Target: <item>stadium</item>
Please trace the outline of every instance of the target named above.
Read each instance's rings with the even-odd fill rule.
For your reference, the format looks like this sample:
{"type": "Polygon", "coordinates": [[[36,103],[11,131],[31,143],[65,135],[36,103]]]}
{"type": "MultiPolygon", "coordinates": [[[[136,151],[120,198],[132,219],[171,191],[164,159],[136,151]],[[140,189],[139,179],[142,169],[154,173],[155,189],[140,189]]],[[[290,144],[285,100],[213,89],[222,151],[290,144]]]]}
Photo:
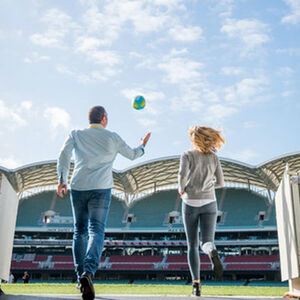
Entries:
{"type": "MultiPolygon", "coordinates": [[[[138,280],[156,281],[169,280],[190,280],[186,254],[186,240],[181,215],[181,202],[177,190],[177,176],[179,165],[179,155],[144,162],[122,171],[114,171],[114,186],[107,226],[104,249],[96,279],[107,280],[124,280],[131,282],[138,280]]],[[[255,166],[224,158],[220,158],[225,178],[225,187],[217,190],[218,213],[216,237],[216,244],[224,265],[224,281],[243,280],[257,280],[280,281],[280,267],[274,198],[287,163],[291,171],[298,171],[300,167],[300,153],[290,153],[255,166]]],[[[29,271],[34,280],[75,280],[72,250],[73,221],[69,195],[61,200],[56,193],[57,176],[56,171],[56,160],[31,164],[12,170],[0,167],[0,175],[5,175],[19,196],[19,202],[11,267],[12,273],[20,279],[25,271],[29,271]]],[[[213,279],[210,261],[200,250],[201,270],[202,279],[207,280],[213,279]]],[[[69,175],[72,176],[73,164],[69,175]]]]}

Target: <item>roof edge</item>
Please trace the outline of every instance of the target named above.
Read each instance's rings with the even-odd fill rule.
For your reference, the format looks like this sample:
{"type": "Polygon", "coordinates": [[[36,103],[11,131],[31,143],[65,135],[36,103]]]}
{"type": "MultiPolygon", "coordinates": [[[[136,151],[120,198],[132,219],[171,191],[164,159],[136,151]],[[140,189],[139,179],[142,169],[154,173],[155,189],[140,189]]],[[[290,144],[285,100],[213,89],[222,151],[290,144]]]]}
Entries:
{"type": "MultiPolygon", "coordinates": [[[[255,165],[248,164],[240,161],[228,158],[223,157],[219,157],[221,161],[223,161],[240,165],[248,168],[253,169],[259,168],[267,164],[280,159],[287,158],[291,156],[299,155],[300,157],[300,151],[296,152],[293,152],[277,156],[262,163],[255,165]]],[[[127,168],[121,170],[113,169],[113,172],[118,173],[116,174],[124,173],[135,168],[147,165],[153,163],[168,160],[175,159],[179,159],[181,155],[170,155],[172,156],[168,156],[156,158],[138,163],[131,166],[127,168]]],[[[12,168],[12,169],[1,166],[0,167],[0,171],[9,172],[14,172],[22,170],[27,168],[48,164],[56,164],[58,160],[47,160],[43,161],[40,161],[24,165],[16,168],[12,168]]]]}

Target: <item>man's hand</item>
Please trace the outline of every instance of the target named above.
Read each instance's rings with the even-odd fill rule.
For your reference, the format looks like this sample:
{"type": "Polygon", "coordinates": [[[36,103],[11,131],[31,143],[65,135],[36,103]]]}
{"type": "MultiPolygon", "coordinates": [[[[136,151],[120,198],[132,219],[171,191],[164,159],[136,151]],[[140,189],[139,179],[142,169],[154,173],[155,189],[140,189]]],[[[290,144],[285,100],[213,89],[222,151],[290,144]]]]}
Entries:
{"type": "Polygon", "coordinates": [[[180,196],[181,196],[186,192],[183,191],[179,191],[180,196]]]}
{"type": "Polygon", "coordinates": [[[65,196],[63,195],[67,195],[67,185],[62,183],[60,183],[57,188],[57,194],[62,198],[65,196]]]}
{"type": "Polygon", "coordinates": [[[142,140],[142,145],[145,147],[147,143],[150,138],[151,134],[151,132],[147,133],[147,134],[142,140]]]}

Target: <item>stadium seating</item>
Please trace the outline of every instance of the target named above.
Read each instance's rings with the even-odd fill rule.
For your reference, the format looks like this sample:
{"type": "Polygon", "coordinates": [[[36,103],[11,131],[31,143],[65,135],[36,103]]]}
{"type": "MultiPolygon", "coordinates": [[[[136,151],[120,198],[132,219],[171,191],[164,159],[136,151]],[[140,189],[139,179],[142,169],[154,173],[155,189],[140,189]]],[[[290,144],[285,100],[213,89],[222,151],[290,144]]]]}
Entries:
{"type": "Polygon", "coordinates": [[[149,270],[154,270],[154,265],[152,264],[113,264],[110,269],[111,270],[138,270],[142,271],[149,270]]]}
{"type": "MultiPolygon", "coordinates": [[[[168,255],[165,262],[166,263],[166,267],[164,267],[168,270],[188,270],[189,268],[186,255],[168,255]]],[[[204,255],[200,255],[200,266],[201,270],[211,270],[211,264],[209,259],[208,256],[204,255]]]]}
{"type": "Polygon", "coordinates": [[[116,256],[111,256],[109,260],[110,263],[132,263],[130,262],[137,263],[145,262],[150,263],[157,263],[162,261],[163,257],[164,256],[142,256],[138,255],[128,256],[114,255],[116,256]]]}
{"type": "Polygon", "coordinates": [[[279,256],[277,255],[246,255],[242,256],[226,256],[224,260],[224,263],[244,263],[263,262],[278,262],[279,260],[279,256]]]}
{"type": "MultiPolygon", "coordinates": [[[[153,270],[188,271],[189,268],[186,255],[169,255],[165,258],[160,255],[155,256],[147,255],[143,256],[139,255],[128,256],[114,255],[107,258],[103,256],[101,258],[102,267],[108,270],[129,270],[127,271],[134,270],[138,271],[147,270],[153,270]]],[[[226,271],[267,271],[274,270],[279,268],[279,255],[246,255],[240,256],[226,256],[223,261],[224,269],[226,271]]],[[[43,269],[64,270],[74,270],[73,257],[69,255],[56,255],[52,256],[42,255],[36,255],[32,261],[27,260],[28,257],[21,257],[14,254],[11,266],[12,270],[39,270],[43,269]]],[[[211,264],[207,255],[200,255],[201,271],[211,271],[211,264]]]]}
{"type": "Polygon", "coordinates": [[[42,262],[47,261],[48,257],[48,255],[36,255],[34,261],[37,262],[42,262]]]}
{"type": "Polygon", "coordinates": [[[73,257],[71,256],[65,256],[55,255],[57,256],[52,256],[52,257],[51,261],[54,262],[72,262],[73,264],[73,257]]]}
{"type": "Polygon", "coordinates": [[[124,208],[123,203],[114,197],[112,196],[110,207],[110,209],[107,221],[107,228],[117,228],[124,227],[124,223],[122,223],[124,216],[124,208]]]}
{"type": "Polygon", "coordinates": [[[225,268],[226,271],[233,271],[231,270],[239,271],[243,270],[248,271],[256,270],[260,270],[264,271],[271,270],[271,264],[267,263],[257,263],[247,264],[243,263],[245,264],[227,264],[225,268]]]}
{"type": "Polygon", "coordinates": [[[19,261],[21,262],[12,261],[11,265],[11,269],[14,270],[28,270],[39,269],[39,264],[37,262],[27,261],[19,261]]]}
{"type": "MultiPolygon", "coordinates": [[[[219,224],[218,227],[248,227],[261,225],[268,226],[276,226],[275,207],[271,207],[270,212],[270,216],[263,222],[259,223],[258,216],[258,211],[268,211],[268,207],[264,198],[245,190],[228,188],[221,208],[220,203],[218,208],[225,213],[224,221],[219,224]],[[244,203],[247,203],[247,210],[244,209],[244,203]]],[[[176,190],[162,191],[155,193],[150,196],[135,202],[128,212],[134,214],[135,219],[128,228],[133,229],[162,228],[167,228],[168,224],[168,214],[176,208],[180,213],[181,209],[181,201],[178,201],[178,194],[176,190]]],[[[42,217],[43,213],[49,210],[54,200],[55,204],[53,210],[60,216],[72,217],[72,211],[69,196],[62,200],[60,199],[55,201],[55,192],[44,192],[28,198],[21,201],[19,206],[17,220],[17,227],[40,227],[41,225],[49,227],[72,227],[74,224],[48,224],[46,225],[42,223],[42,217]]],[[[112,196],[109,216],[108,214],[107,228],[124,228],[127,224],[123,220],[125,211],[123,202],[112,196]]],[[[181,222],[178,224],[173,224],[172,227],[183,227],[181,222]]],[[[217,198],[219,203],[221,191],[217,190],[217,198]]]]}
{"type": "Polygon", "coordinates": [[[130,209],[130,213],[134,214],[137,220],[131,224],[130,228],[148,228],[163,227],[165,228],[168,224],[163,222],[167,220],[167,216],[169,212],[173,211],[175,206],[177,197],[178,195],[177,191],[164,191],[156,193],[148,197],[136,202],[132,208],[130,209]]]}
{"type": "Polygon", "coordinates": [[[276,212],[275,205],[276,204],[272,205],[270,211],[270,216],[269,214],[268,219],[265,220],[263,224],[265,226],[276,226],[277,222],[276,221],[276,212]]]}
{"type": "MultiPolygon", "coordinates": [[[[36,195],[32,197],[27,198],[21,201],[18,208],[16,227],[40,227],[42,224],[42,217],[43,213],[49,210],[53,201],[54,197],[58,197],[55,191],[50,192],[44,192],[36,195]]],[[[71,204],[70,204],[69,196],[63,199],[57,199],[54,206],[53,210],[58,213],[62,216],[72,216],[71,204]]],[[[63,225],[65,226],[72,227],[72,223],[67,225],[63,225]]],[[[51,227],[52,225],[46,225],[51,227]]],[[[56,226],[61,226],[59,225],[53,225],[56,226]]]]}
{"type": "Polygon", "coordinates": [[[267,211],[268,207],[267,206],[264,198],[260,197],[255,194],[245,190],[231,189],[227,189],[223,203],[221,208],[219,204],[219,209],[225,212],[225,216],[224,223],[219,225],[221,227],[229,226],[230,227],[246,227],[257,226],[259,225],[258,216],[259,211],[267,211]]]}
{"type": "MultiPolygon", "coordinates": [[[[40,227],[41,225],[49,227],[73,227],[73,224],[42,224],[42,218],[43,214],[50,209],[52,202],[54,197],[58,197],[55,192],[44,192],[28,198],[23,200],[19,205],[17,218],[16,227],[40,227]]],[[[110,208],[110,211],[107,222],[107,228],[117,228],[124,227],[122,221],[124,214],[124,209],[122,203],[114,197],[112,196],[110,208]]],[[[66,198],[62,199],[57,198],[53,210],[61,216],[72,217],[72,212],[69,194],[66,198]]]]}

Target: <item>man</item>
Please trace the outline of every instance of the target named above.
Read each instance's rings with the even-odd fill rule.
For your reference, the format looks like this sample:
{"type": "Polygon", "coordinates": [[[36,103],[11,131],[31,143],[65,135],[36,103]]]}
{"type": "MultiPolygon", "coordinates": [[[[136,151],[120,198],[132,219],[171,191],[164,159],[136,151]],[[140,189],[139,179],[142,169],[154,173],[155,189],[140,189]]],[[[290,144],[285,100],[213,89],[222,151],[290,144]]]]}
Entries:
{"type": "Polygon", "coordinates": [[[9,284],[14,283],[14,275],[10,272],[8,283],[11,283],[9,284]]]}
{"type": "Polygon", "coordinates": [[[67,194],[67,182],[71,157],[74,149],[75,155],[75,164],[71,182],[71,190],[70,195],[74,221],[73,252],[74,263],[83,299],[94,299],[95,295],[92,279],[98,268],[104,243],[104,234],[111,196],[111,190],[113,183],[112,165],[118,153],[129,159],[133,160],[143,155],[145,147],[152,133],[148,133],[142,140],[142,144],[136,148],[131,148],[123,141],[119,135],[113,132],[106,130],[108,119],[107,113],[102,106],[95,106],[90,109],[89,114],[90,127],[82,130],[73,130],[65,142],[59,156],[57,167],[59,181],[57,192],[60,197],[67,194]]]}
{"type": "Polygon", "coordinates": [[[25,271],[22,278],[24,283],[24,284],[28,284],[29,282],[30,276],[28,272],[26,271],[25,271]]]}

